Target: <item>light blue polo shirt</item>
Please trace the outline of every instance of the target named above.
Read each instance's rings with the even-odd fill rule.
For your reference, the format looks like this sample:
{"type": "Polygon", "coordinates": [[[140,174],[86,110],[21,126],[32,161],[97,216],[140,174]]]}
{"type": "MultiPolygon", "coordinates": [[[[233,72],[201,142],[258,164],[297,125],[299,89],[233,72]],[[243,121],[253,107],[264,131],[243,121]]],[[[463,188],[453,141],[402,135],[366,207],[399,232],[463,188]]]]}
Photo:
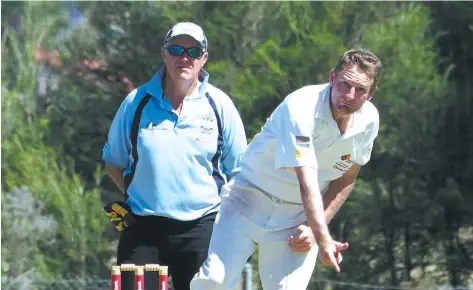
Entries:
{"type": "Polygon", "coordinates": [[[232,101],[225,93],[208,83],[209,74],[202,69],[199,74],[199,83],[194,92],[185,98],[180,115],[176,114],[167,98],[163,94],[161,85],[164,69],[160,69],[149,82],[132,91],[121,104],[111,125],[107,141],[103,149],[103,160],[107,163],[123,169],[128,197],[126,201],[131,207],[134,213],[140,215],[158,215],[184,221],[194,220],[210,213],[218,211],[220,203],[220,187],[240,171],[239,163],[247,145],[246,137],[242,121],[232,101]],[[139,124],[136,150],[132,150],[131,134],[133,120],[139,104],[151,94],[148,102],[143,107],[139,124]]]}

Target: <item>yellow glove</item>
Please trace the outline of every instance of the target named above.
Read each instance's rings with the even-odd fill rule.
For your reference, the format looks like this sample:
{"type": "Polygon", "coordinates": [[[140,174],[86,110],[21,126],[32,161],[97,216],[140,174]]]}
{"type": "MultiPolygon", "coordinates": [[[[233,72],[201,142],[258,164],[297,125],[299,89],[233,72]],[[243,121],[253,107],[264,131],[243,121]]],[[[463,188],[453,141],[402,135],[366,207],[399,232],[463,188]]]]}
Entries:
{"type": "Polygon", "coordinates": [[[135,222],[135,218],[133,217],[131,209],[128,204],[122,201],[116,201],[106,204],[103,209],[110,218],[110,222],[115,226],[118,231],[123,231],[125,227],[129,227],[135,222]]]}

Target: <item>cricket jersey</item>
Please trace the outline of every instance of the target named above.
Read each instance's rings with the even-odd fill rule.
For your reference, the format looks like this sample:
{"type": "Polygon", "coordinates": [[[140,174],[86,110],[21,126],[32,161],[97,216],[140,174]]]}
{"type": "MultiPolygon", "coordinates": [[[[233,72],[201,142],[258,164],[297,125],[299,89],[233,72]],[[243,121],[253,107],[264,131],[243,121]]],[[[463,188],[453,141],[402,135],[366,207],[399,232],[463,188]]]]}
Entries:
{"type": "Polygon", "coordinates": [[[317,169],[319,186],[322,193],[330,182],[340,177],[355,163],[364,165],[369,161],[374,141],[378,133],[379,125],[379,117],[377,109],[371,102],[366,101],[360,109],[354,113],[352,125],[342,135],[332,115],[330,105],[330,84],[322,84],[303,87],[288,95],[267,120],[260,133],[256,135],[249,145],[241,163],[241,175],[259,188],[277,197],[290,202],[301,203],[300,189],[299,184],[294,168],[305,166],[317,169]]]}
{"type": "Polygon", "coordinates": [[[184,221],[194,220],[210,213],[218,211],[220,203],[220,190],[222,185],[240,171],[239,163],[247,144],[244,128],[238,112],[231,99],[225,93],[208,83],[209,75],[204,70],[200,71],[198,85],[191,95],[184,98],[182,109],[179,115],[174,111],[168,99],[163,93],[162,82],[165,70],[161,68],[149,82],[132,91],[121,104],[112,122],[106,143],[103,149],[103,160],[107,163],[123,169],[126,189],[126,200],[135,214],[162,216],[184,221]]]}

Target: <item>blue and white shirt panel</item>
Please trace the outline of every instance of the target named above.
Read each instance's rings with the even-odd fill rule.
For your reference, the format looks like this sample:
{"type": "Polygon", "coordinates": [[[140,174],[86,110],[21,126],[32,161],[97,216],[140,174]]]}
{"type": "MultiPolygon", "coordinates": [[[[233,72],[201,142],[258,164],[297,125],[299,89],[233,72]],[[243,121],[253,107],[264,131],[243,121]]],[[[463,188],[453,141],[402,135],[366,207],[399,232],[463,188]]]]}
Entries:
{"type": "Polygon", "coordinates": [[[180,220],[194,220],[219,209],[220,199],[220,187],[240,171],[239,162],[247,144],[243,125],[239,114],[230,98],[220,90],[208,83],[208,74],[202,70],[199,78],[200,82],[193,93],[185,99],[180,115],[176,114],[167,98],[162,95],[161,80],[164,70],[160,69],[150,82],[130,93],[121,105],[112,123],[108,139],[103,152],[103,158],[105,162],[124,169],[125,180],[132,175],[131,181],[127,186],[128,202],[135,214],[164,216],[180,220]],[[143,108],[138,130],[136,159],[133,153],[130,137],[133,119],[139,104],[148,94],[152,96],[143,108]]]}

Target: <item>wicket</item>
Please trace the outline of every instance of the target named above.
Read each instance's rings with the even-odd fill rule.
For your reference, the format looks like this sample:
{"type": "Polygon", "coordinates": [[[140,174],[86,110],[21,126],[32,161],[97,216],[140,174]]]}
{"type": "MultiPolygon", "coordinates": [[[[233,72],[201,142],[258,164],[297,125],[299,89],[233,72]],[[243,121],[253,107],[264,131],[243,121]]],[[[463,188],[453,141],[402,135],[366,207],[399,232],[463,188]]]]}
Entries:
{"type": "MultiPolygon", "coordinates": [[[[112,278],[111,283],[111,290],[121,290],[121,272],[129,271],[128,272],[134,271],[135,275],[135,290],[145,290],[144,283],[144,271],[151,271],[159,273],[159,277],[158,290],[168,290],[168,266],[161,266],[158,264],[147,264],[143,266],[142,265],[128,264],[123,264],[121,265],[116,265],[112,266],[111,274],[112,278]]],[[[149,290],[154,290],[152,289],[146,289],[149,290]]]]}

